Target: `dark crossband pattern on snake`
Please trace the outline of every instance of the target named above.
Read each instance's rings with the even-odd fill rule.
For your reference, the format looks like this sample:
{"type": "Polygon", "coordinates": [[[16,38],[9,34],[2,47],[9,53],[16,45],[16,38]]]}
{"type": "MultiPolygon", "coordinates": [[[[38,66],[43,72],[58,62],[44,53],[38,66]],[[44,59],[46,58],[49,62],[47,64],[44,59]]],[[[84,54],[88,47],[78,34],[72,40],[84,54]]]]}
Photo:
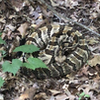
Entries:
{"type": "MultiPolygon", "coordinates": [[[[40,28],[34,32],[29,35],[26,40],[26,44],[32,44],[40,48],[39,55],[38,53],[38,58],[40,59],[47,65],[48,69],[44,68],[38,68],[34,70],[36,71],[32,71],[36,76],[37,78],[42,79],[50,77],[59,77],[64,76],[72,72],[72,73],[78,70],[85,64],[89,57],[90,53],[90,51],[86,42],[86,41],[83,36],[79,31],[75,31],[73,28],[66,25],[52,24],[51,24],[40,28]]],[[[26,55],[23,55],[24,59],[25,59],[26,55]]]]}

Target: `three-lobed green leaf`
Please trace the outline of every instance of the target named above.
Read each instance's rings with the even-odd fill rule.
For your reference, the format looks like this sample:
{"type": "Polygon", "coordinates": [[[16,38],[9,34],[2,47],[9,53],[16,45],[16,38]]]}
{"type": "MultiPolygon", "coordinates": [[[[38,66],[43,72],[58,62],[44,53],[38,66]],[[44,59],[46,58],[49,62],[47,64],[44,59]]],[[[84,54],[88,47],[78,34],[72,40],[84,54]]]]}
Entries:
{"type": "Polygon", "coordinates": [[[1,57],[2,58],[6,56],[6,51],[2,50],[0,50],[0,52],[2,55],[0,58],[1,61],[1,57]]]}
{"type": "Polygon", "coordinates": [[[36,51],[39,51],[39,48],[31,44],[32,45],[23,45],[15,48],[13,52],[16,52],[21,51],[25,53],[32,53],[36,51]]]}
{"type": "Polygon", "coordinates": [[[5,44],[6,43],[0,36],[0,44],[5,44]]]}
{"type": "Polygon", "coordinates": [[[81,100],[83,98],[81,97],[87,98],[91,97],[89,95],[84,93],[83,91],[80,95],[79,93],[79,99],[77,100],[81,100]]]}
{"type": "MultiPolygon", "coordinates": [[[[0,37],[0,44],[5,44],[6,42],[0,37]]],[[[0,33],[0,36],[2,35],[1,31],[0,33]]]]}
{"type": "MultiPolygon", "coordinates": [[[[5,72],[10,72],[14,74],[15,75],[22,65],[23,66],[24,66],[31,69],[35,70],[37,68],[41,68],[39,67],[43,68],[47,68],[47,67],[41,60],[37,58],[29,57],[27,61],[29,61],[27,63],[23,63],[19,60],[17,59],[13,59],[12,62],[13,63],[9,63],[8,61],[5,61],[2,65],[2,70],[5,72]]],[[[16,49],[12,52],[16,52],[21,51],[25,53],[32,53],[36,51],[39,51],[39,48],[31,44],[32,45],[24,45],[14,48],[16,49]]],[[[1,87],[2,86],[3,86],[4,81],[0,76],[0,89],[1,87]]],[[[6,56],[6,52],[2,50],[3,51],[0,51],[2,55],[2,57],[5,57],[6,56]]],[[[0,44],[5,44],[5,42],[0,36],[0,44]]],[[[3,34],[1,33],[0,33],[1,36],[3,34]]]]}
{"type": "Polygon", "coordinates": [[[30,57],[29,56],[28,61],[27,63],[23,63],[23,67],[24,66],[31,69],[35,70],[37,68],[41,68],[39,67],[43,68],[47,68],[48,67],[44,64],[45,63],[40,60],[41,59],[36,58],[30,57]]]}
{"type": "Polygon", "coordinates": [[[12,64],[11,64],[7,61],[5,61],[2,65],[2,70],[5,72],[10,72],[14,74],[15,75],[20,68],[21,65],[22,67],[22,62],[21,61],[17,59],[13,59],[12,62],[12,64]]]}
{"type": "Polygon", "coordinates": [[[1,76],[0,79],[0,89],[2,87],[4,82],[5,82],[2,78],[1,76]]]}
{"type": "Polygon", "coordinates": [[[2,35],[1,31],[0,33],[0,37],[2,35]]]}

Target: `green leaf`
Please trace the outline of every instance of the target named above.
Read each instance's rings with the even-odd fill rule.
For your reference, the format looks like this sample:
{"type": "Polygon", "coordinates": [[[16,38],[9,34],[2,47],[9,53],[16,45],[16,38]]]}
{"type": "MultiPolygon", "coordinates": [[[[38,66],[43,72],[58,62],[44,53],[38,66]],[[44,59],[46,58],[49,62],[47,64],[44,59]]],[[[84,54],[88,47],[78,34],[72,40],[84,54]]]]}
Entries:
{"type": "Polygon", "coordinates": [[[85,95],[85,93],[83,92],[78,96],[81,97],[85,95]]]}
{"type": "Polygon", "coordinates": [[[1,76],[0,79],[0,89],[2,87],[4,82],[5,82],[2,78],[1,76]]]}
{"type": "Polygon", "coordinates": [[[44,63],[44,61],[43,63],[40,59],[36,58],[30,57],[29,56],[28,61],[27,63],[23,63],[23,67],[24,66],[31,69],[35,70],[37,68],[41,68],[39,67],[44,68],[48,68],[44,63]]]}
{"type": "Polygon", "coordinates": [[[82,97],[79,97],[78,100],[81,100],[82,97]]]}
{"type": "Polygon", "coordinates": [[[2,50],[0,50],[0,52],[2,55],[2,57],[5,57],[6,55],[6,51],[2,50]]]}
{"type": "Polygon", "coordinates": [[[1,31],[0,33],[0,37],[2,35],[1,31]]]}
{"type": "Polygon", "coordinates": [[[6,56],[6,51],[2,50],[0,50],[0,52],[2,55],[0,58],[1,61],[1,57],[2,58],[6,56]]]}
{"type": "Polygon", "coordinates": [[[25,53],[32,53],[36,51],[39,51],[39,48],[31,44],[32,45],[23,45],[16,48],[15,48],[13,52],[16,52],[21,51],[25,53]]]}
{"type": "Polygon", "coordinates": [[[5,42],[0,36],[0,44],[5,44],[5,42]]]}
{"type": "Polygon", "coordinates": [[[83,97],[85,97],[89,98],[91,96],[87,94],[83,97]]]}
{"type": "Polygon", "coordinates": [[[6,53],[6,51],[2,50],[0,50],[0,51],[3,55],[6,53]]]}
{"type": "Polygon", "coordinates": [[[13,59],[12,62],[12,64],[11,64],[7,61],[5,61],[2,65],[2,70],[5,72],[10,72],[14,74],[15,75],[20,68],[21,65],[22,67],[22,62],[21,61],[17,59],[13,59]]]}

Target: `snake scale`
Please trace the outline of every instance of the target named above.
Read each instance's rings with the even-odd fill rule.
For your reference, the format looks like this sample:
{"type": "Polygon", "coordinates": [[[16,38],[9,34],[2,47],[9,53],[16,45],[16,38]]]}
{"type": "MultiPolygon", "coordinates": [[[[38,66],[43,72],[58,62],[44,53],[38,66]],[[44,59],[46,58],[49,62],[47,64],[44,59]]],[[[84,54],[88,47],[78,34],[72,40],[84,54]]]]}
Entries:
{"type": "Polygon", "coordinates": [[[47,65],[48,69],[44,68],[38,68],[33,71],[37,78],[42,79],[50,77],[58,77],[66,75],[72,72],[74,72],[80,69],[84,63],[88,60],[90,54],[90,50],[89,49],[86,41],[83,36],[80,32],[73,29],[73,28],[66,25],[52,24],[48,25],[47,25],[38,29],[34,32],[29,35],[28,36],[26,40],[26,44],[32,44],[40,48],[39,54],[38,58],[40,59],[47,65]]]}

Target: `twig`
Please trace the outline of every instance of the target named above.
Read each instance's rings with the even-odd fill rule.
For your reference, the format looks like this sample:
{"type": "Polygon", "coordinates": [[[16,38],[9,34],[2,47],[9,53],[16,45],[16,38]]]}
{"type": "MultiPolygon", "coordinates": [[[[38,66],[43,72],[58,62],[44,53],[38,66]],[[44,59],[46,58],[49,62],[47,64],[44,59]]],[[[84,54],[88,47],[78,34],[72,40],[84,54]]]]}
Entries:
{"type": "Polygon", "coordinates": [[[82,27],[91,32],[100,37],[100,34],[92,30],[86,26],[82,24],[71,19],[67,17],[66,18],[64,17],[59,13],[54,10],[53,7],[49,6],[44,0],[38,0],[38,2],[43,4],[47,6],[48,8],[49,9],[56,15],[62,19],[63,20],[69,20],[69,21],[74,23],[82,27]]]}

